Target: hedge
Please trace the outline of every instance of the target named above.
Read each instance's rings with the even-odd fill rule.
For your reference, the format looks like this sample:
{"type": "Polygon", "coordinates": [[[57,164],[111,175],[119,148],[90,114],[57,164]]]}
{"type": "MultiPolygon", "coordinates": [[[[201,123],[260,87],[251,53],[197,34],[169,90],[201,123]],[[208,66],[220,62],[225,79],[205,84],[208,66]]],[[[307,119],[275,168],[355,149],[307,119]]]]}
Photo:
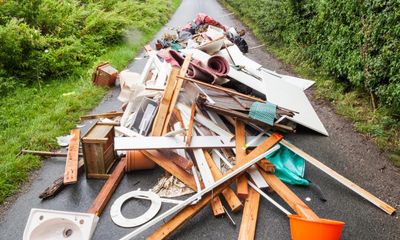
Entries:
{"type": "Polygon", "coordinates": [[[331,75],[338,81],[345,84],[350,89],[362,90],[372,96],[379,105],[387,107],[396,115],[400,114],[400,0],[357,0],[353,1],[315,0],[223,0],[245,17],[256,25],[262,37],[269,43],[292,49],[299,53],[301,60],[307,61],[331,75]]]}
{"type": "Polygon", "coordinates": [[[41,82],[70,74],[78,67],[86,65],[107,51],[110,47],[121,42],[128,36],[134,34],[146,34],[148,30],[167,20],[172,7],[172,1],[154,0],[70,0],[57,1],[53,0],[8,0],[0,2],[0,96],[12,92],[18,86],[41,82]]]}

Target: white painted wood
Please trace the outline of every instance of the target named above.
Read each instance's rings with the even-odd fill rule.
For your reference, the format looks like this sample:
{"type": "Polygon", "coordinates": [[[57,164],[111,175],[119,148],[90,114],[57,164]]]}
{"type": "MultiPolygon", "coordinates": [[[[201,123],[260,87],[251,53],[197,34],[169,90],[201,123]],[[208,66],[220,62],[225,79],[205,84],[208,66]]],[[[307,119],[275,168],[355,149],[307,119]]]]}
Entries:
{"type": "Polygon", "coordinates": [[[315,82],[315,81],[310,80],[296,77],[291,76],[277,73],[273,71],[269,70],[265,68],[262,68],[260,69],[270,74],[287,82],[293,85],[298,87],[304,91],[305,90],[309,88],[316,83],[315,82]]]}
{"type": "Polygon", "coordinates": [[[233,45],[228,47],[229,54],[228,53],[226,49],[223,49],[216,54],[222,56],[231,64],[245,66],[246,69],[259,69],[263,66],[262,65],[249,58],[244,55],[236,45],[233,45]],[[232,62],[231,57],[230,59],[229,53],[233,59],[234,62],[232,62]]]}
{"type": "Polygon", "coordinates": [[[288,83],[284,81],[282,81],[263,71],[259,71],[260,75],[263,78],[265,91],[268,101],[277,105],[281,107],[293,110],[299,112],[299,114],[297,114],[293,117],[286,117],[288,119],[320,133],[327,136],[329,135],[319,118],[315,111],[304,92],[299,88],[288,83]]]}
{"type": "Polygon", "coordinates": [[[268,188],[269,186],[261,174],[258,170],[256,166],[252,165],[247,171],[247,172],[250,176],[258,188],[268,188]]]}
{"type": "Polygon", "coordinates": [[[206,194],[222,184],[236,176],[260,160],[267,154],[263,153],[228,174],[224,176],[211,185],[205,188],[201,191],[193,195],[185,200],[181,203],[171,208],[165,212],[158,216],[154,218],[145,224],[135,229],[135,230],[121,238],[120,240],[126,240],[131,239],[139,235],[152,226],[153,226],[162,220],[172,215],[187,206],[194,201],[200,197],[206,194]]]}
{"type": "Polygon", "coordinates": [[[284,213],[287,215],[291,214],[291,213],[270,197],[261,190],[250,181],[248,181],[248,184],[262,196],[275,206],[279,209],[284,213]]]}
{"type": "Polygon", "coordinates": [[[206,187],[210,186],[214,183],[214,179],[213,177],[210,169],[205,158],[203,150],[199,149],[194,149],[193,152],[196,163],[202,177],[203,182],[206,187]]]}
{"type": "MultiPolygon", "coordinates": [[[[164,149],[189,149],[212,148],[235,148],[235,141],[236,140],[221,136],[192,136],[191,142],[189,146],[186,145],[185,136],[166,137],[162,136],[142,136],[138,137],[114,137],[115,150],[141,150],[164,149]]],[[[261,137],[254,141],[253,140],[257,136],[249,136],[248,138],[250,144],[246,147],[255,147],[262,143],[266,138],[266,136],[261,137]]],[[[195,129],[199,129],[196,126],[195,129]]]]}
{"type": "Polygon", "coordinates": [[[123,136],[132,137],[139,137],[143,136],[139,134],[132,130],[122,126],[117,126],[114,128],[116,132],[123,135],[123,136]]]}
{"type": "MultiPolygon", "coordinates": [[[[220,127],[210,120],[205,117],[204,115],[198,113],[196,114],[195,115],[195,120],[212,131],[220,136],[224,136],[230,138],[231,140],[234,136],[233,134],[227,131],[220,127]]],[[[176,106],[179,110],[184,112],[187,113],[191,111],[189,107],[183,104],[179,103],[176,106]]]]}

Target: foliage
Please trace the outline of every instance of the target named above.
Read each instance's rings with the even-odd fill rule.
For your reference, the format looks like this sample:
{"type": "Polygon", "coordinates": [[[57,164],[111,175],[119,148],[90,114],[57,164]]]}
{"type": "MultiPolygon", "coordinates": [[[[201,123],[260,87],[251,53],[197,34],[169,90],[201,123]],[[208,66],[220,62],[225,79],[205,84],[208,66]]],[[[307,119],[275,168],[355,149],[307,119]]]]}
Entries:
{"type": "Polygon", "coordinates": [[[168,16],[166,13],[171,9],[171,1],[154,0],[146,1],[88,0],[66,0],[62,1],[46,0],[9,0],[0,3],[0,94],[6,94],[12,91],[16,86],[27,85],[34,83],[42,82],[55,77],[62,77],[72,73],[77,67],[88,64],[101,55],[105,53],[108,48],[123,41],[127,31],[134,29],[138,32],[145,34],[161,23],[166,21],[168,16]]]}
{"type": "Polygon", "coordinates": [[[77,124],[78,117],[95,107],[107,90],[91,85],[90,77],[93,67],[99,63],[107,61],[118,69],[123,69],[138,52],[165,23],[179,4],[180,0],[149,0],[145,1],[119,0],[87,0],[83,1],[67,0],[60,1],[48,0],[32,0],[0,1],[0,90],[0,126],[0,204],[17,189],[20,184],[28,177],[30,170],[40,166],[40,158],[30,155],[17,155],[21,149],[43,150],[47,151],[58,147],[55,140],[57,136],[68,134],[69,130],[77,124]]]}
{"type": "Polygon", "coordinates": [[[260,36],[269,43],[276,46],[285,46],[296,52],[296,60],[307,61],[320,68],[340,82],[346,85],[347,90],[353,89],[365,91],[382,106],[388,107],[394,115],[400,115],[400,56],[399,52],[400,48],[400,2],[396,0],[368,0],[344,1],[322,0],[317,1],[309,0],[224,0],[243,17],[247,18],[257,26],[260,36]]]}

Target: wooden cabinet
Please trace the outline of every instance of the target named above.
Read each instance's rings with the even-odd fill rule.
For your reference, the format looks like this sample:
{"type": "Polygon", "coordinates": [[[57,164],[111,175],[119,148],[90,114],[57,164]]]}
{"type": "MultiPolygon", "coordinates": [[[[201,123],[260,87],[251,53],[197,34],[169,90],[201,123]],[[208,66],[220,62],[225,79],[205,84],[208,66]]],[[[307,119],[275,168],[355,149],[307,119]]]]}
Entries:
{"type": "Polygon", "coordinates": [[[86,174],[87,178],[108,178],[108,173],[115,161],[114,146],[114,126],[110,125],[101,125],[95,124],[82,139],[83,153],[84,157],[86,174]]]}

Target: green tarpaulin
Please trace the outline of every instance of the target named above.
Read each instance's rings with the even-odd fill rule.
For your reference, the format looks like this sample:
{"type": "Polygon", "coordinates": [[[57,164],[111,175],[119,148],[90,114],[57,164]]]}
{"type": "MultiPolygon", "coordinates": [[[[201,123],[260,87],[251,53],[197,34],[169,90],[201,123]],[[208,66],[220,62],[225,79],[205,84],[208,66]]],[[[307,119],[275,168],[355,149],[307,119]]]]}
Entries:
{"type": "Polygon", "coordinates": [[[289,184],[298,185],[309,185],[309,181],[303,178],[305,169],[305,160],[301,157],[282,145],[280,145],[280,148],[276,151],[265,157],[272,162],[275,166],[275,175],[284,182],[289,184]]]}

